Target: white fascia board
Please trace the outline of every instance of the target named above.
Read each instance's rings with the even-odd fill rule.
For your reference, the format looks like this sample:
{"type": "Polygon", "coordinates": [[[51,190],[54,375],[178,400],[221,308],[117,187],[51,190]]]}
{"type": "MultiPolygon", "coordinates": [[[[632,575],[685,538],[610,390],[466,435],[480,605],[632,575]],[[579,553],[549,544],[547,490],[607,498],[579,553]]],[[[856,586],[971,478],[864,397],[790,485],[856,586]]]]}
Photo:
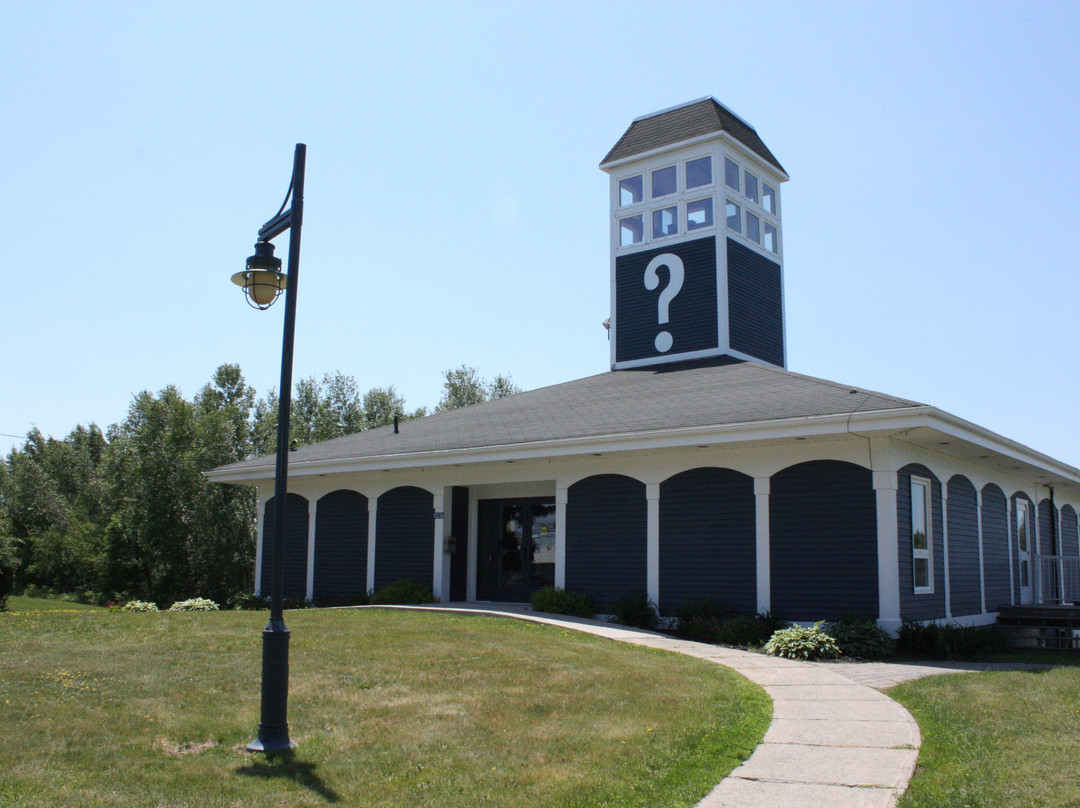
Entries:
{"type": "MultiPolygon", "coordinates": [[[[851,418],[848,414],[783,419],[724,425],[712,425],[635,433],[622,433],[497,446],[301,462],[291,461],[289,468],[290,478],[312,475],[362,472],[496,462],[521,461],[592,454],[598,452],[622,452],[674,448],[704,444],[721,445],[811,437],[842,435],[850,431],[896,431],[913,426],[909,421],[883,417],[899,410],[875,413],[879,417],[877,423],[862,422],[859,430],[850,430],[851,418]]],[[[274,477],[273,465],[254,468],[206,472],[205,476],[216,482],[251,482],[274,477]]]]}
{"type": "Polygon", "coordinates": [[[981,446],[1011,459],[1060,476],[1073,482],[1080,483],[1080,470],[1038,451],[963,419],[933,407],[925,407],[922,417],[923,423],[918,425],[935,429],[943,434],[981,446]]]}
{"type": "Polygon", "coordinates": [[[753,151],[747,146],[724,130],[715,131],[643,152],[600,164],[599,168],[610,174],[621,167],[640,162],[647,162],[660,155],[687,149],[704,142],[720,140],[730,149],[739,153],[745,161],[753,163],[765,172],[773,174],[779,183],[790,181],[788,174],[753,151]]]}
{"type": "MultiPolygon", "coordinates": [[[[891,410],[785,419],[726,425],[713,425],[636,433],[626,433],[494,446],[290,463],[290,477],[296,477],[451,466],[570,457],[595,453],[634,452],[702,445],[727,445],[817,437],[839,437],[849,434],[900,437],[903,432],[922,427],[973,444],[1075,483],[1080,483],[1080,470],[929,405],[891,410]]],[[[214,482],[250,483],[274,478],[273,464],[262,467],[203,473],[214,482]]]]}

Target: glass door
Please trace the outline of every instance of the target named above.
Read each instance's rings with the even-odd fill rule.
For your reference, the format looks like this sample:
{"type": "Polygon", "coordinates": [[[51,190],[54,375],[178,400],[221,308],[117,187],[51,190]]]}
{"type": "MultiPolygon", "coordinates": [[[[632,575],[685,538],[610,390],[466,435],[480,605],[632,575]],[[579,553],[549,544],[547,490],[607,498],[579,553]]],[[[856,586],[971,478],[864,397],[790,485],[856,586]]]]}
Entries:
{"type": "Polygon", "coordinates": [[[1020,602],[1023,604],[1032,602],[1032,579],[1030,541],[1029,533],[1030,519],[1029,509],[1027,500],[1017,500],[1016,505],[1018,558],[1019,564],[1020,602]]]}
{"type": "Polygon", "coordinates": [[[478,591],[478,599],[511,602],[528,602],[536,590],[554,584],[555,556],[555,505],[553,501],[542,499],[484,501],[480,503],[478,591]]]}

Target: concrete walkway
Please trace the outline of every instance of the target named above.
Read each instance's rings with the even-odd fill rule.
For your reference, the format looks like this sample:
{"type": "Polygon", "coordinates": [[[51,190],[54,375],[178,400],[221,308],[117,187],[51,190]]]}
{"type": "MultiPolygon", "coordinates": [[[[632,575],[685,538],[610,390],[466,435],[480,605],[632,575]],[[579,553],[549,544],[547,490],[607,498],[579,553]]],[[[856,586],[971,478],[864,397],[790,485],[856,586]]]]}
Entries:
{"type": "Polygon", "coordinates": [[[890,808],[904,792],[915,768],[921,738],[916,722],[902,706],[876,689],[932,674],[988,669],[990,665],[911,665],[900,663],[813,663],[788,660],[695,642],[599,621],[536,613],[523,605],[466,603],[414,608],[495,615],[572,628],[611,639],[686,654],[730,667],[765,689],[773,702],[773,721],[754,753],[699,803],[697,808],[890,808]]]}

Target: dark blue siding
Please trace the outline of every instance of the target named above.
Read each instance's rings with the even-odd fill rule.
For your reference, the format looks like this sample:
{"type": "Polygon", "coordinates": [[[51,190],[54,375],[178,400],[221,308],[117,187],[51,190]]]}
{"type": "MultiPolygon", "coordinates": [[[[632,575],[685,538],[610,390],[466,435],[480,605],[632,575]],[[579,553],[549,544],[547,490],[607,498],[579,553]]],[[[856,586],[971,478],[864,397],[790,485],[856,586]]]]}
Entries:
{"type": "Polygon", "coordinates": [[[780,265],[766,258],[755,251],[729,238],[727,243],[728,296],[730,340],[731,348],[779,366],[784,365],[783,315],[781,271],[780,265]]]}
{"type": "Polygon", "coordinates": [[[790,620],[820,620],[855,614],[877,618],[879,614],[876,501],[870,470],[850,463],[835,461],[812,461],[787,468],[771,478],[770,511],[771,605],[773,611],[790,620]]]}
{"type": "Polygon", "coordinates": [[[1069,505],[1064,505],[1061,510],[1061,542],[1063,555],[1074,557],[1080,555],[1080,534],[1078,534],[1078,519],[1076,511],[1069,505]]]}
{"type": "Polygon", "coordinates": [[[659,545],[660,605],[662,613],[671,614],[688,601],[710,601],[742,611],[753,612],[757,609],[755,503],[753,478],[730,469],[700,468],[678,474],[662,483],[660,489],[660,526],[659,545]]]}
{"type": "Polygon", "coordinates": [[[450,600],[455,601],[465,601],[467,596],[467,569],[469,524],[469,488],[457,486],[452,489],[451,535],[456,539],[456,548],[450,559],[451,578],[450,583],[450,600]]]}
{"type": "Polygon", "coordinates": [[[313,594],[316,598],[355,597],[367,592],[368,498],[354,491],[338,490],[318,499],[316,515],[313,594]]]}
{"type": "Polygon", "coordinates": [[[409,578],[433,587],[434,522],[433,495],[429,491],[415,487],[399,487],[383,494],[378,499],[376,514],[375,559],[375,588],[379,589],[399,579],[409,578]]]}
{"type": "MultiPolygon", "coordinates": [[[[1058,549],[1055,545],[1055,527],[1052,523],[1051,513],[1056,514],[1056,508],[1051,505],[1049,499],[1043,499],[1039,504],[1039,544],[1040,552],[1044,555],[1056,555],[1058,549]]],[[[1056,518],[1052,521],[1057,522],[1056,518]]]]}
{"type": "Polygon", "coordinates": [[[1007,529],[1008,510],[1006,496],[996,484],[988,484],[982,490],[982,515],[984,570],[987,609],[995,612],[1000,606],[1012,604],[1012,592],[1009,574],[1009,545],[1007,529]]]}
{"type": "Polygon", "coordinates": [[[943,531],[941,485],[935,476],[922,465],[912,464],[898,471],[897,514],[901,617],[913,620],[945,619],[943,531]],[[930,480],[932,495],[932,558],[934,589],[932,593],[915,595],[914,588],[913,561],[911,527],[911,479],[912,475],[930,480]]]}
{"type": "Polygon", "coordinates": [[[583,592],[591,595],[601,613],[621,598],[646,592],[647,584],[646,573],[647,509],[644,483],[621,475],[597,475],[580,481],[569,488],[566,521],[566,589],[583,592]]]}
{"type": "Polygon", "coordinates": [[[974,487],[968,479],[962,476],[955,476],[948,481],[948,501],[947,506],[949,551],[951,612],[954,617],[981,613],[981,585],[979,563],[977,495],[974,487]]]}
{"type": "Polygon", "coordinates": [[[616,315],[615,320],[616,362],[673,355],[718,347],[717,284],[716,241],[714,236],[618,257],[616,261],[616,315]],[[652,258],[665,253],[677,255],[683,263],[684,273],[683,285],[669,304],[669,323],[661,325],[658,318],[660,296],[670,283],[670,271],[666,266],[656,270],[660,283],[651,291],[644,286],[644,273],[652,258]],[[673,337],[672,348],[661,354],[655,346],[656,336],[662,331],[668,331],[673,337]]]}
{"type": "MultiPolygon", "coordinates": [[[[286,513],[283,550],[283,597],[306,599],[308,527],[309,511],[307,499],[297,494],[289,493],[286,499],[286,513]]],[[[272,497],[265,505],[263,533],[261,594],[268,597],[271,593],[272,543],[275,522],[274,505],[276,499],[272,497]]]]}
{"type": "MultiPolygon", "coordinates": [[[[1043,499],[1039,504],[1038,510],[1039,528],[1039,550],[1041,554],[1049,556],[1058,554],[1058,545],[1059,538],[1056,534],[1057,510],[1051,503],[1049,499],[1043,499]]],[[[1037,567],[1041,576],[1042,595],[1044,599],[1059,600],[1061,596],[1060,575],[1060,565],[1051,563],[1044,564],[1040,563],[1037,567]]]]}

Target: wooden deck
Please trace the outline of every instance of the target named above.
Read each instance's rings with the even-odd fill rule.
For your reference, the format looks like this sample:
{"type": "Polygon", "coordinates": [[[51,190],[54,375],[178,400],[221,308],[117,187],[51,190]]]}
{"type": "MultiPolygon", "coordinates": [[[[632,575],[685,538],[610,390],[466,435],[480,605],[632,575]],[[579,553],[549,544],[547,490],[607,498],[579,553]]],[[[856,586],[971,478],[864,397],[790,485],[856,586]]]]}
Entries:
{"type": "Polygon", "coordinates": [[[1080,606],[1068,605],[1029,604],[1013,606],[1003,606],[999,608],[998,624],[1008,630],[1013,638],[1013,647],[1019,649],[1038,649],[1080,652],[1080,606]]]}

